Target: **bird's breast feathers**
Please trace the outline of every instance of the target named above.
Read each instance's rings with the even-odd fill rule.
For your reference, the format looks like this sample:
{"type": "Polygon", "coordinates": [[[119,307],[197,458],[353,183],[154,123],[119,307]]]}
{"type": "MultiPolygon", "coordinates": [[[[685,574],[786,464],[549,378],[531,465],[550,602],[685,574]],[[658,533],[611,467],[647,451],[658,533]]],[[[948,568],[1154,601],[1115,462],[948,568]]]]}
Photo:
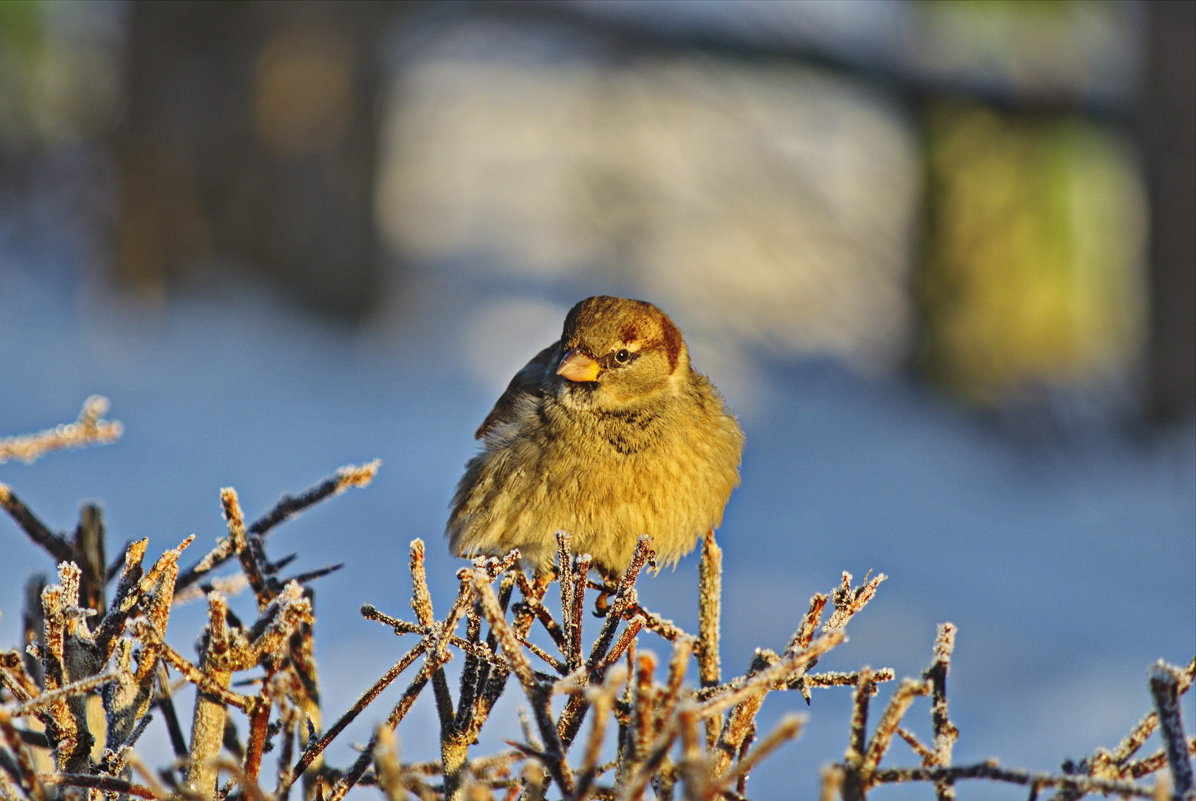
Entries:
{"type": "Polygon", "coordinates": [[[517,399],[511,419],[496,426],[486,437],[484,452],[475,457],[479,481],[473,486],[488,498],[475,497],[464,505],[479,511],[482,504],[491,507],[466,525],[489,530],[473,532],[483,540],[503,539],[503,533],[530,529],[566,530],[575,535],[575,548],[597,554],[609,548],[628,549],[640,533],[652,534],[659,556],[668,563],[692,547],[697,535],[720,524],[723,507],[737,482],[742,436],[733,419],[720,409],[679,415],[648,407],[613,410],[576,410],[547,397],[527,395],[517,399]]]}

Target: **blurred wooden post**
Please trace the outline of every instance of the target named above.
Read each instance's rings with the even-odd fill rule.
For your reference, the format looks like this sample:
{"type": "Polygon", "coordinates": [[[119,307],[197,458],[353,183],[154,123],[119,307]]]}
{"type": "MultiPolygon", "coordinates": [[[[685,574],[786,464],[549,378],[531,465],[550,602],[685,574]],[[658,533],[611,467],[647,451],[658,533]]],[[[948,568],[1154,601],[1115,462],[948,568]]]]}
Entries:
{"type": "Polygon", "coordinates": [[[363,2],[261,3],[177,2],[131,4],[127,72],[127,110],[116,145],[121,187],[116,275],[129,285],[154,295],[207,272],[215,265],[230,265],[262,277],[299,299],[330,313],[353,317],[366,310],[377,293],[379,272],[372,212],[377,148],[377,114],[380,75],[377,43],[396,6],[363,2]]]}
{"type": "Polygon", "coordinates": [[[1150,202],[1149,263],[1151,293],[1150,333],[1147,358],[1149,411],[1157,421],[1166,422],[1190,414],[1196,401],[1196,229],[1192,226],[1196,216],[1196,2],[1157,2],[1144,4],[1147,21],[1143,51],[1145,57],[1140,114],[1141,147],[1150,202]]]}

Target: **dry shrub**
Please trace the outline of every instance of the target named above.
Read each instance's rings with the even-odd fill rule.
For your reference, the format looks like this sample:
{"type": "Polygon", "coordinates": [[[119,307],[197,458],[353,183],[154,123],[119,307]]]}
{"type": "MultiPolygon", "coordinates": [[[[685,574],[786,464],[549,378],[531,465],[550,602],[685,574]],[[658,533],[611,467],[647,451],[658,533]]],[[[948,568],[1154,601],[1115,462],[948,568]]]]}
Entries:
{"type": "MultiPolygon", "coordinates": [[[[759,649],[743,675],[723,677],[718,658],[721,554],[711,534],[701,552],[698,633],[692,635],[640,604],[635,586],[654,555],[644,536],[621,580],[600,584],[591,579],[589,556],[571,552],[569,535],[559,534],[556,575],[528,576],[518,568],[518,553],[476,561],[456,572],[457,596],[441,618],[434,613],[419,539],[410,547],[413,622],[363,605],[361,614],[416,642],[327,729],[318,705],[311,582],[335,568],[282,579],[284,565],[267,557],[267,533],[310,505],[372,480],[379,463],[342,469],[299,496],[284,496],[268,514],[246,525],[235,490],[220,490],[228,534],[186,571],[178,563],[195,538],[189,537],[145,568],[146,539],[129,544],[120,563],[107,565],[100,509],[86,505],[72,537],[53,532],[3,483],[0,504],[27,535],[58,562],[58,584],[37,587],[25,612],[25,649],[0,653],[0,798],[20,799],[116,797],[171,798],[337,799],[367,786],[389,799],[682,799],[689,801],[748,798],[750,770],[800,731],[803,716],[790,715],[768,734],[757,731],[757,717],[768,694],[850,686],[854,705],[844,757],[823,771],[822,798],[861,799],[882,784],[921,782],[940,799],[952,799],[958,781],[980,778],[1029,786],[1031,799],[1050,788],[1058,800],[1094,794],[1149,798],[1192,798],[1194,738],[1184,736],[1178,699],[1192,684],[1196,658],[1183,670],[1158,662],[1149,673],[1154,707],[1118,745],[1053,774],[1004,769],[996,761],[956,766],[951,757],[958,733],[949,716],[946,682],[956,631],[950,623],[940,625],[930,665],[920,676],[899,681],[875,724],[869,722],[872,700],[894,671],[814,672],[819,659],[845,639],[844,628],[873,598],[884,575],[855,584],[846,572],[830,593],[815,595],[783,650],[759,649]],[[404,691],[352,765],[337,768],[324,761],[325,748],[389,686],[415,668],[404,691]],[[434,763],[406,763],[396,751],[394,731],[429,684],[439,717],[441,759],[434,763]],[[507,751],[479,756],[474,745],[502,692],[521,691],[530,713],[507,751]],[[195,662],[175,650],[165,638],[172,607],[198,592],[207,597],[208,617],[195,662]],[[178,759],[152,769],[139,760],[135,747],[153,712],[161,718],[178,759]],[[185,735],[172,701],[171,674],[195,687],[190,735],[185,735]],[[924,744],[901,723],[920,696],[927,696],[934,739],[924,744]],[[246,624],[230,612],[226,595],[242,588],[253,593],[257,618],[246,624]],[[894,768],[885,762],[895,738],[906,742],[918,764],[894,768]],[[672,647],[665,665],[637,644],[649,631],[672,647]],[[212,579],[211,570],[235,558],[241,571],[232,578],[212,579]],[[583,630],[590,598],[602,620],[589,639],[583,630]],[[1140,748],[1157,729],[1163,750],[1140,757],[1140,748]],[[445,666],[455,654],[462,658],[454,692],[445,666]],[[237,692],[236,674],[249,674],[254,693],[237,692]],[[1172,783],[1140,781],[1168,766],[1172,783]],[[268,750],[278,755],[272,778],[262,764],[268,750]]],[[[0,440],[0,454],[31,461],[47,451],[116,439],[120,425],[99,420],[107,403],[91,398],[78,423],[39,434],[0,440]]]]}

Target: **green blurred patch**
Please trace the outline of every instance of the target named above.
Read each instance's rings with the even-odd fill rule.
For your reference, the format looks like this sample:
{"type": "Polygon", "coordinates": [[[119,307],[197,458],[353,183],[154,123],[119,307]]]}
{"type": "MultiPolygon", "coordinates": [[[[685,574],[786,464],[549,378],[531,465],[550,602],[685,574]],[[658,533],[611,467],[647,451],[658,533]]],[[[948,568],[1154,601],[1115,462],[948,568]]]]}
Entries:
{"type": "Polygon", "coordinates": [[[924,312],[923,364],[929,376],[957,395],[986,405],[1020,391],[1078,382],[1101,382],[1126,372],[1140,349],[1144,330],[1144,194],[1125,143],[1108,131],[1073,114],[1005,114],[977,105],[945,104],[932,109],[927,119],[928,235],[919,289],[924,312]]]}
{"type": "Polygon", "coordinates": [[[40,45],[42,36],[41,15],[36,0],[6,0],[0,3],[0,52],[10,53],[16,57],[30,58],[40,45]]]}
{"type": "Polygon", "coordinates": [[[0,141],[18,133],[24,133],[28,125],[32,74],[44,48],[44,28],[39,3],[34,0],[6,0],[0,3],[0,141]]]}

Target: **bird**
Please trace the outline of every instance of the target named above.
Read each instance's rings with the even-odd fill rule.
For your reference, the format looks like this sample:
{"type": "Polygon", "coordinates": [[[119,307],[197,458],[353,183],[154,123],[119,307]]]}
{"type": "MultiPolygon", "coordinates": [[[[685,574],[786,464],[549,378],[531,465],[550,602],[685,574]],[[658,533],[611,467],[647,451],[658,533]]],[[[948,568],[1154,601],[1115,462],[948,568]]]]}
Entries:
{"type": "Polygon", "coordinates": [[[700,537],[720,526],[725,506],[738,483],[745,435],[720,393],[705,375],[693,369],[683,335],[666,313],[647,301],[600,295],[581,300],[566,314],[560,339],[540,352],[518,371],[474,434],[483,447],[467,464],[453,497],[446,532],[452,552],[462,557],[503,556],[518,547],[523,567],[537,573],[552,571],[558,530],[568,532],[573,553],[590,555],[593,568],[608,579],[616,579],[630,561],[640,535],[650,535],[658,567],[673,565],[694,548],[700,537]]]}

